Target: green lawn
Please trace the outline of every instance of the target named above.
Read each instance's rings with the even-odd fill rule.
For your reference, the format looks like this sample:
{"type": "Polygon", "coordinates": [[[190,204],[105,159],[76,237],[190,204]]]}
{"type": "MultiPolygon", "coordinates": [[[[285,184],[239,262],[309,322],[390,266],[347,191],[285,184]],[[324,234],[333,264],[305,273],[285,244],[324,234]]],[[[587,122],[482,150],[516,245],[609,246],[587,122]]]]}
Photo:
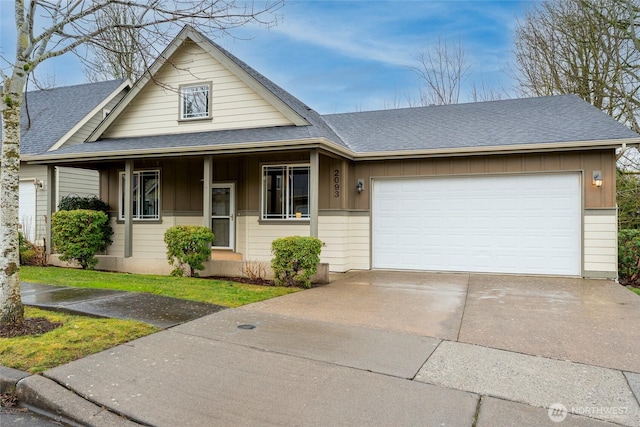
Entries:
{"type": "Polygon", "coordinates": [[[639,295],[640,295],[640,288],[630,288],[631,291],[639,295]]]}
{"type": "Polygon", "coordinates": [[[235,307],[299,291],[299,288],[249,285],[235,282],[195,278],[131,274],[49,267],[22,266],[20,270],[21,281],[73,287],[108,289],[148,293],[190,300],[211,303],[231,307],[235,307]]]}
{"type": "Polygon", "coordinates": [[[61,327],[41,335],[16,337],[12,338],[0,338],[0,365],[33,373],[37,373],[109,348],[158,331],[156,327],[140,322],[130,320],[110,319],[101,319],[25,307],[25,317],[44,317],[52,321],[64,323],[61,327]]]}

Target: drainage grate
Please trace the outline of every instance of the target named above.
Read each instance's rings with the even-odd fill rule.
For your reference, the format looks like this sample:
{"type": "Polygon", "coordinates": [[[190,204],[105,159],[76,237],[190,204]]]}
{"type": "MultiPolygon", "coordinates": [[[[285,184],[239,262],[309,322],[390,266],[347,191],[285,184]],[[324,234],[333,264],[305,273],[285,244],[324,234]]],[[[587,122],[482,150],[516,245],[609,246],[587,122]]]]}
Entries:
{"type": "Polygon", "coordinates": [[[237,328],[240,329],[248,330],[255,329],[256,327],[255,325],[247,324],[240,324],[242,325],[238,325],[237,328]]]}

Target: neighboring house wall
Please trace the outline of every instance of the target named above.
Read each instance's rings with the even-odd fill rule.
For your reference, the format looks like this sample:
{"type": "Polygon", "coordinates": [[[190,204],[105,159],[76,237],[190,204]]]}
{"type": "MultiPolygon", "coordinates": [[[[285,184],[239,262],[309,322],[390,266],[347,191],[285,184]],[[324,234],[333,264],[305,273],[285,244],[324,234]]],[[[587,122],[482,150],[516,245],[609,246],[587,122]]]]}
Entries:
{"type": "MultiPolygon", "coordinates": [[[[42,183],[42,188],[37,187],[35,193],[36,203],[35,214],[35,218],[31,219],[35,227],[35,236],[32,240],[37,243],[41,244],[46,234],[47,192],[49,188],[49,184],[47,181],[47,166],[42,166],[21,164],[20,177],[20,181],[27,183],[37,180],[42,183]]],[[[21,224],[24,220],[20,218],[19,220],[21,224]]]]}
{"type": "Polygon", "coordinates": [[[57,199],[58,203],[64,197],[71,195],[81,196],[80,197],[95,196],[99,197],[100,193],[99,180],[99,172],[94,170],[64,167],[56,167],[57,185],[57,199]]]}
{"type": "Polygon", "coordinates": [[[240,79],[196,44],[188,42],[170,58],[153,79],[160,84],[152,81],[142,90],[104,134],[103,138],[113,138],[195,132],[228,129],[290,125],[292,122],[240,79]],[[211,99],[212,119],[179,121],[179,100],[178,89],[180,85],[212,82],[211,99]]]}
{"type": "Polygon", "coordinates": [[[32,240],[39,244],[44,244],[43,240],[46,235],[46,228],[48,220],[47,215],[47,195],[53,185],[59,201],[61,197],[72,194],[82,196],[99,195],[99,175],[97,171],[64,167],[56,167],[56,183],[49,183],[47,180],[47,166],[21,164],[20,179],[21,183],[32,183],[36,179],[43,184],[35,189],[35,217],[31,220],[34,225],[35,235],[32,240]]]}

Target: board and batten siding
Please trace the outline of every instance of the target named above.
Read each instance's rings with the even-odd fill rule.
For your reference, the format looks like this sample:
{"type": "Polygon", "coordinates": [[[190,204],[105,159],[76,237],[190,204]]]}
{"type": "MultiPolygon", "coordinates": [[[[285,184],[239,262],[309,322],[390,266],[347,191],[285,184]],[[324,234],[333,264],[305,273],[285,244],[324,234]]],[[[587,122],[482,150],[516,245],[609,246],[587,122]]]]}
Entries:
{"type": "Polygon", "coordinates": [[[113,138],[197,132],[228,129],[249,128],[292,125],[291,121],[233,73],[195,43],[186,42],[166,63],[154,77],[161,85],[151,81],[144,87],[106,131],[103,137],[113,138]],[[179,121],[179,101],[178,88],[182,85],[211,83],[211,101],[212,119],[179,121]]]}
{"type": "Polygon", "coordinates": [[[607,278],[617,278],[617,213],[616,209],[586,209],[584,213],[584,277],[607,278]]]}

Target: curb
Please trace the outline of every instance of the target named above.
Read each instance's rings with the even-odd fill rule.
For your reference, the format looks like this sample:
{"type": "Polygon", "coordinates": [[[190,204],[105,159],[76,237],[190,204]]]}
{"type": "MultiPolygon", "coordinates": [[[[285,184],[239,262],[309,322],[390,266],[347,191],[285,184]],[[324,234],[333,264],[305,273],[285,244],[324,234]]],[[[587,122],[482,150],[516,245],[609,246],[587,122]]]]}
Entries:
{"type": "Polygon", "coordinates": [[[21,380],[31,375],[30,373],[25,372],[0,365],[0,394],[4,394],[6,393],[11,394],[15,392],[16,388],[16,384],[21,380]]]}
{"type": "Polygon", "coordinates": [[[39,375],[30,375],[19,380],[15,386],[18,399],[21,403],[44,411],[51,417],[57,420],[67,419],[87,426],[109,426],[139,427],[140,425],[115,414],[84,399],[68,389],[49,379],[39,375]]]}

